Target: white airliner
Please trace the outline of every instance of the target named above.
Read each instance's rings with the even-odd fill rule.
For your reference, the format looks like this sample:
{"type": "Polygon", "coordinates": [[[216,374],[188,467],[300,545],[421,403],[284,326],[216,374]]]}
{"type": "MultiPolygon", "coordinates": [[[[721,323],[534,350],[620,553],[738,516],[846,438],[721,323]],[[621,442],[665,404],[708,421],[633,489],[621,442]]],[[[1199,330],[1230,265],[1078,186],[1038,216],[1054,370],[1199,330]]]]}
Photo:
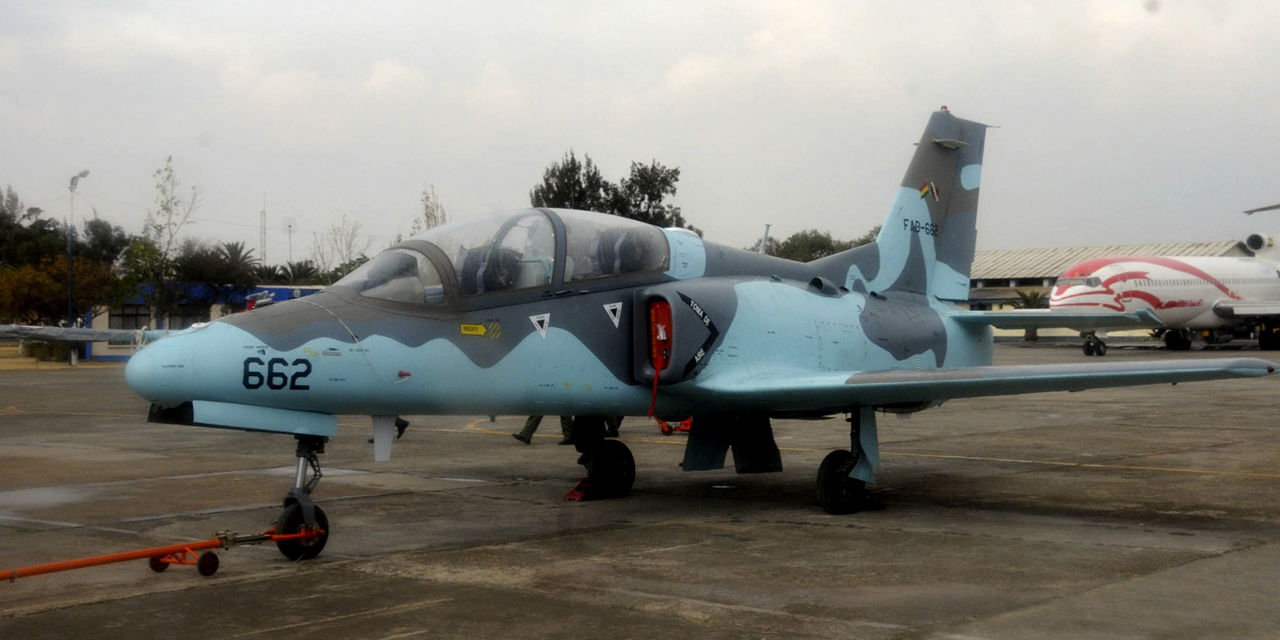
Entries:
{"type": "MultiPolygon", "coordinates": [[[[1172,350],[1187,350],[1196,337],[1209,344],[1222,344],[1234,338],[1256,335],[1261,350],[1280,350],[1280,262],[1275,262],[1271,238],[1255,233],[1246,240],[1246,246],[1256,254],[1252,257],[1117,256],[1086,260],[1069,267],[1057,280],[1050,297],[1050,308],[1055,312],[1133,313],[1147,309],[1162,322],[1165,345],[1172,350]]],[[[1105,355],[1106,346],[1099,335],[1086,332],[1085,355],[1105,355]]]]}

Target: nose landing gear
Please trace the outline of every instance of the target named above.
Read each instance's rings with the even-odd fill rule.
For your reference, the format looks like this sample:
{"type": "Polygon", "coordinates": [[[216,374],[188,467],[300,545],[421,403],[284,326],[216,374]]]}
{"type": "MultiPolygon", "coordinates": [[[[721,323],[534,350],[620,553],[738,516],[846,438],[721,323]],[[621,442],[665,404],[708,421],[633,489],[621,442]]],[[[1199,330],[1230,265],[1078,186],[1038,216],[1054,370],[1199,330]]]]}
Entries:
{"type": "Polygon", "coordinates": [[[299,534],[314,534],[277,540],[277,547],[284,556],[292,561],[309,560],[318,556],[326,544],[329,532],[329,523],[323,510],[311,500],[310,494],[323,476],[317,456],[324,452],[325,437],[298,435],[297,459],[294,487],[285,498],[283,509],[275,527],[275,535],[292,536],[299,534]]]}

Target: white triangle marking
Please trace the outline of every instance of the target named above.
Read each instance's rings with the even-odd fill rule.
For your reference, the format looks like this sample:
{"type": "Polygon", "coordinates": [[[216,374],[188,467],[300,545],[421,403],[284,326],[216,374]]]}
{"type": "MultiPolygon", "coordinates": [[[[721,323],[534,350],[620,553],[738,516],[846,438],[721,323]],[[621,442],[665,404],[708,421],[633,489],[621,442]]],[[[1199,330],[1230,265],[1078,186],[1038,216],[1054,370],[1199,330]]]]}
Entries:
{"type": "Polygon", "coordinates": [[[544,341],[546,339],[549,326],[550,313],[546,313],[529,317],[531,321],[544,341]]]}
{"type": "Polygon", "coordinates": [[[622,306],[621,302],[612,303],[603,305],[606,312],[609,316],[615,328],[619,328],[620,324],[620,313],[622,306]]]}

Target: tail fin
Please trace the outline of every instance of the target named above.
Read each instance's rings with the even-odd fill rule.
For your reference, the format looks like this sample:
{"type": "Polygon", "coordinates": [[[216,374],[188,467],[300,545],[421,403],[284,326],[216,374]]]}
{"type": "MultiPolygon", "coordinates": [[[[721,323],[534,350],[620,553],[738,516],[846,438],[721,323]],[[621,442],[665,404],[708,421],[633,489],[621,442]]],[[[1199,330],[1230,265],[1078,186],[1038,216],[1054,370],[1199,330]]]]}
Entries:
{"type": "Polygon", "coordinates": [[[875,241],[875,250],[856,261],[849,274],[850,288],[865,286],[868,291],[898,291],[929,295],[948,300],[966,300],[969,295],[970,270],[976,243],[976,219],[986,125],[957,118],[945,109],[932,114],[905,175],[890,212],[875,241]],[[878,261],[877,265],[868,264],[867,258],[878,261]]]}

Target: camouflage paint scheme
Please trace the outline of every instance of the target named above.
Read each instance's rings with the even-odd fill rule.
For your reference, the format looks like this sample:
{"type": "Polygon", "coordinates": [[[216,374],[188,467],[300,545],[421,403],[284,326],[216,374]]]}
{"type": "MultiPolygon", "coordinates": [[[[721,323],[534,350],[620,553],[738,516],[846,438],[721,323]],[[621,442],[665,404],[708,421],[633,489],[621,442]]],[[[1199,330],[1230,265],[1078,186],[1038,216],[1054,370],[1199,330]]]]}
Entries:
{"type": "MultiPolygon", "coordinates": [[[[329,414],[648,415],[676,418],[701,415],[708,425],[742,415],[763,418],[767,438],[767,416],[851,414],[874,427],[870,408],[917,411],[950,398],[1266,375],[1270,364],[1256,359],[992,368],[991,324],[1010,321],[1009,316],[968,311],[954,304],[968,297],[986,126],[958,118],[944,110],[931,116],[875,243],[805,264],[711,243],[681,229],[662,229],[668,252],[661,269],[566,283],[566,221],[589,221],[602,227],[636,223],[598,214],[552,210],[519,211],[512,216],[544,216],[556,233],[554,271],[544,286],[463,297],[447,249],[432,244],[434,229],[399,246],[427,256],[443,279],[443,303],[431,305],[368,298],[342,282],[317,294],[225,318],[145,346],[127,366],[131,388],[161,408],[195,403],[198,424],[319,436],[334,435],[329,414]],[[649,357],[649,305],[665,299],[673,315],[671,365],[656,373],[649,357]]],[[[874,455],[874,431],[861,444],[874,455]]]]}

